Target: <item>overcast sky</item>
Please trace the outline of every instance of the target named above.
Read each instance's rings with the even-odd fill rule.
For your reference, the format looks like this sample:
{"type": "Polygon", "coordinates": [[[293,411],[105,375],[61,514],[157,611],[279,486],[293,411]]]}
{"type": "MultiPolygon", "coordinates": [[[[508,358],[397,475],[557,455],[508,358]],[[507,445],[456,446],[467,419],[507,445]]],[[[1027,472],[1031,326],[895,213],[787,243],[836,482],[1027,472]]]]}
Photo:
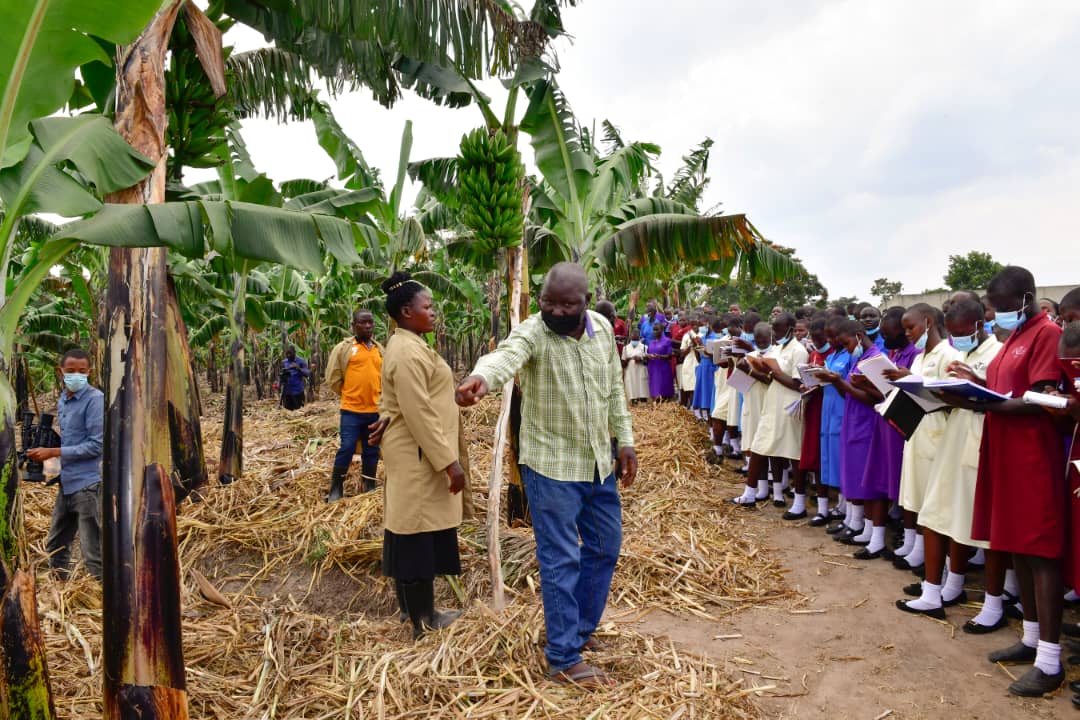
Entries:
{"type": "MultiPolygon", "coordinates": [[[[627,139],[656,142],[664,151],[659,167],[667,176],[678,166],[680,156],[708,135],[715,141],[710,163],[711,184],[705,206],[720,202],[725,213],[745,212],[765,237],[792,248],[835,296],[855,294],[867,300],[875,277],[901,280],[907,293],[941,285],[948,255],[983,249],[999,260],[1028,266],[1040,285],[1080,283],[1080,2],[959,2],[891,2],[867,0],[816,2],[588,0],[565,11],[564,21],[574,40],[559,42],[560,83],[582,123],[611,119],[627,139]]],[[[461,135],[482,122],[477,109],[444,110],[409,94],[390,111],[375,104],[363,90],[332,101],[337,117],[371,163],[392,179],[404,120],[414,120],[413,159],[455,154],[461,135]]],[[[280,125],[259,120],[246,122],[244,134],[258,167],[276,180],[333,175],[333,164],[317,145],[311,124],[280,125]]],[[[226,36],[243,50],[261,44],[261,37],[245,29],[226,36]]],[[[501,104],[498,85],[483,86],[501,104]]]]}

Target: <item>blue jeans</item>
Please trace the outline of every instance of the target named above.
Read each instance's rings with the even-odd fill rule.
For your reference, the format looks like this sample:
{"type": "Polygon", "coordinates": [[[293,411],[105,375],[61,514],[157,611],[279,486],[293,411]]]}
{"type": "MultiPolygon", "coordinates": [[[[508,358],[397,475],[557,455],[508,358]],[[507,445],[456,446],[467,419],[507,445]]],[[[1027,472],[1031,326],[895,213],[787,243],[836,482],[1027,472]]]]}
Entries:
{"type": "Polygon", "coordinates": [[[366,465],[377,464],[379,457],[379,448],[368,444],[369,431],[367,427],[379,419],[378,413],[357,413],[345,410],[340,410],[340,434],[341,446],[335,457],[334,468],[349,468],[358,444],[362,445],[361,451],[362,463],[366,465]]]}
{"type": "Polygon", "coordinates": [[[613,474],[602,483],[596,475],[591,483],[557,481],[542,475],[523,465],[521,469],[523,482],[532,515],[541,583],[547,641],[545,654],[552,673],[557,673],[582,661],[580,650],[598,626],[605,607],[622,540],[621,501],[613,474]]]}

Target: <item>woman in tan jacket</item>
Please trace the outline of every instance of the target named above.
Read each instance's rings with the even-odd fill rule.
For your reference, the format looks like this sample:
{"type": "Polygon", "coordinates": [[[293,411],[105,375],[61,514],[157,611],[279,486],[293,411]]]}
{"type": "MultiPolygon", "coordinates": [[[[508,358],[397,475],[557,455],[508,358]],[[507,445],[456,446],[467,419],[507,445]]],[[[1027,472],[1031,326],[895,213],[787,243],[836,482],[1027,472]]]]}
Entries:
{"type": "Polygon", "coordinates": [[[431,292],[404,272],[395,273],[383,284],[388,312],[399,326],[388,342],[382,366],[382,393],[379,405],[380,420],[387,423],[381,442],[383,460],[386,472],[384,519],[383,574],[394,578],[399,601],[414,626],[414,638],[428,630],[444,628],[460,615],[460,611],[440,612],[434,609],[433,581],[436,575],[460,575],[457,529],[462,520],[465,473],[459,460],[459,412],[454,398],[455,382],[448,364],[421,337],[434,330],[435,312],[431,292]]]}

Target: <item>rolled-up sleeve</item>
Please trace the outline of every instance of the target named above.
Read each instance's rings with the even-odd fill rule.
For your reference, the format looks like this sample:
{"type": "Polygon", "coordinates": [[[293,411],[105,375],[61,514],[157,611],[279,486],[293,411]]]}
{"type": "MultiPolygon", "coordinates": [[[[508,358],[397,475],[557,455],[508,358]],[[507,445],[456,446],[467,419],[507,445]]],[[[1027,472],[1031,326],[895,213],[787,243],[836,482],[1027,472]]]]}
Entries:
{"type": "Polygon", "coordinates": [[[501,342],[494,351],[480,358],[472,374],[482,376],[490,390],[503,387],[527,363],[533,352],[534,344],[531,336],[536,330],[535,322],[526,321],[513,330],[508,337],[501,342]]]}
{"type": "Polygon", "coordinates": [[[86,437],[79,443],[61,446],[61,461],[71,461],[89,459],[100,457],[102,453],[103,443],[104,415],[104,396],[96,393],[88,399],[85,411],[85,426],[86,437]]]}

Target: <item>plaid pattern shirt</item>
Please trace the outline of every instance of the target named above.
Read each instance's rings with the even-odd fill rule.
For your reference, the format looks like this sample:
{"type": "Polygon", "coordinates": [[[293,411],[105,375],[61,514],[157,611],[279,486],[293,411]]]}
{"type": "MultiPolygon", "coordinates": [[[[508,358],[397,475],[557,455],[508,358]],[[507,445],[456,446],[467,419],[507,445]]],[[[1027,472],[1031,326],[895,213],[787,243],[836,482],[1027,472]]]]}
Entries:
{"type": "Polygon", "coordinates": [[[540,474],[559,481],[592,482],[595,473],[603,480],[612,473],[611,436],[615,437],[620,447],[630,447],[634,444],[631,419],[626,403],[621,366],[611,325],[599,314],[587,310],[586,330],[579,339],[557,335],[546,326],[538,314],[525,319],[493,352],[481,357],[472,374],[482,376],[490,389],[500,388],[518,374],[523,395],[520,441],[520,462],[540,474]]]}

